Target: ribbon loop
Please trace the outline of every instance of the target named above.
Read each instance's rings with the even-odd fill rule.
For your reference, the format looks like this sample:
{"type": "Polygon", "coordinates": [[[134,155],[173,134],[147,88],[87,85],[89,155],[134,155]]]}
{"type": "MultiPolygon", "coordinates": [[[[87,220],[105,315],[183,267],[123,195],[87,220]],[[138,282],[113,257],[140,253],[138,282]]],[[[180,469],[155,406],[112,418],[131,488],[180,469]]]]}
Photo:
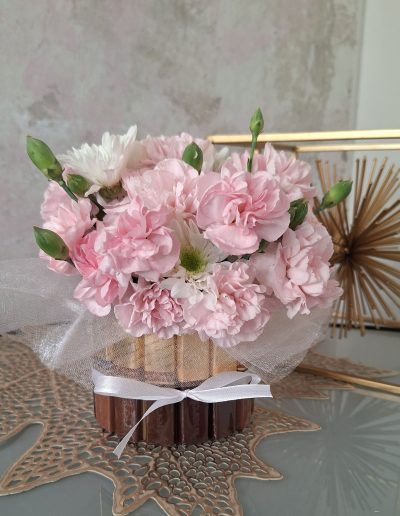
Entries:
{"type": "Polygon", "coordinates": [[[113,452],[119,458],[134,432],[142,421],[152,412],[163,406],[178,403],[187,397],[194,400],[205,403],[214,403],[260,397],[272,397],[270,386],[261,384],[261,380],[258,375],[247,372],[225,372],[217,374],[209,378],[193,389],[181,390],[161,387],[129,378],[110,376],[105,375],[97,370],[93,370],[94,393],[123,398],[141,400],[154,400],[153,404],[148,408],[141,418],[129,431],[120,442],[113,452]]]}

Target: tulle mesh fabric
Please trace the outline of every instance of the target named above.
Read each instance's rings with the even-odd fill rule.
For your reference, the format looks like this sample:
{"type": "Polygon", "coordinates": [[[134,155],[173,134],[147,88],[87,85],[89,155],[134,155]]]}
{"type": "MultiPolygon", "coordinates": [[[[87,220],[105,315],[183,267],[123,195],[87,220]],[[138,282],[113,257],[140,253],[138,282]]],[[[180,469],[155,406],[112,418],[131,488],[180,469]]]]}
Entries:
{"type": "Polygon", "coordinates": [[[48,367],[59,371],[88,388],[92,388],[91,371],[95,368],[109,375],[131,377],[154,384],[179,388],[190,388],[216,373],[244,367],[256,373],[268,384],[279,380],[291,372],[301,361],[309,349],[324,336],[330,316],[330,309],[317,309],[309,316],[298,316],[289,321],[284,308],[274,312],[263,333],[255,342],[243,343],[231,348],[220,348],[209,341],[203,343],[196,334],[179,336],[163,340],[154,335],[137,338],[127,335],[119,325],[112,313],[105,317],[97,317],[91,314],[72,297],[78,278],[62,276],[49,272],[42,260],[34,259],[2,261],[0,272],[0,334],[14,331],[16,339],[30,346],[48,367]]]}

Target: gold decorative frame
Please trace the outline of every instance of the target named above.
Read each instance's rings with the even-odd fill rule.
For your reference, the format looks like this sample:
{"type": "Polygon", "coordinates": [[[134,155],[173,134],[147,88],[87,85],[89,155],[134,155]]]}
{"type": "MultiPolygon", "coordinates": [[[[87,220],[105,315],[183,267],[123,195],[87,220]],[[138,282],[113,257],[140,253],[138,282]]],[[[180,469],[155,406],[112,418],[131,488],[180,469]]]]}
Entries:
{"type": "MultiPolygon", "coordinates": [[[[335,152],[378,150],[400,150],[400,129],[389,129],[387,130],[361,130],[339,131],[304,132],[282,133],[263,133],[258,138],[258,146],[261,146],[268,142],[273,143],[275,147],[293,152],[297,155],[302,153],[335,152]],[[345,143],[326,143],[328,142],[347,142],[345,143]],[[399,140],[395,144],[391,140],[399,140]],[[377,139],[379,143],[373,141],[377,139]]],[[[244,146],[251,144],[251,134],[217,134],[208,136],[208,140],[217,145],[244,146]]]]}
{"type": "MultiPolygon", "coordinates": [[[[297,158],[300,154],[330,152],[379,151],[400,151],[400,129],[383,129],[379,130],[361,130],[306,132],[274,133],[263,133],[258,138],[257,147],[261,147],[266,143],[272,143],[276,148],[294,153],[297,158]]],[[[341,374],[336,371],[311,367],[299,367],[299,371],[325,376],[357,385],[380,390],[394,394],[400,394],[400,386],[381,381],[369,379],[350,374],[341,374]]],[[[216,134],[208,136],[208,140],[215,145],[244,146],[251,145],[251,134],[216,134]]],[[[385,321],[381,325],[399,330],[400,321],[385,321]]]]}

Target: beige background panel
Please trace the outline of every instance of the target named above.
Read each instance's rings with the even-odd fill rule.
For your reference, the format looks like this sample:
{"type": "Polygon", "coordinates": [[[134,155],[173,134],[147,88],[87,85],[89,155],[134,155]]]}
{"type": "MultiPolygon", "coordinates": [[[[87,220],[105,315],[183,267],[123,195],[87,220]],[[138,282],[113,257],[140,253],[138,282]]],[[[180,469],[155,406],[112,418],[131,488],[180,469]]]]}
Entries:
{"type": "Polygon", "coordinates": [[[140,136],[178,133],[183,130],[199,135],[246,131],[250,114],[258,104],[263,108],[267,128],[272,131],[347,129],[354,126],[364,4],[364,0],[280,0],[167,0],[86,0],[81,2],[70,0],[2,0],[0,6],[1,84],[0,107],[0,258],[36,255],[31,226],[40,222],[39,205],[46,183],[25,157],[25,135],[30,134],[47,141],[58,154],[85,141],[96,142],[105,130],[122,133],[132,123],[138,123],[140,136]]]}

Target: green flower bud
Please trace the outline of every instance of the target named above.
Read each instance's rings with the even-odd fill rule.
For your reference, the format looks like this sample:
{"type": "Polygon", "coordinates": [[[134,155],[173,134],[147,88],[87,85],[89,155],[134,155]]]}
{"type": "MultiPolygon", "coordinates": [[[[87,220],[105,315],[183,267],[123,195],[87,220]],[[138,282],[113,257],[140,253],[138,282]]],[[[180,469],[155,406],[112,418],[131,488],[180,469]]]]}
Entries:
{"type": "Polygon", "coordinates": [[[307,214],[308,210],[308,202],[304,199],[297,199],[299,200],[292,201],[289,208],[290,220],[289,229],[295,230],[304,220],[307,214]]]}
{"type": "Polygon", "coordinates": [[[67,185],[70,191],[77,195],[81,197],[83,197],[89,188],[90,188],[91,184],[87,179],[82,176],[73,174],[67,176],[67,185]]]}
{"type": "Polygon", "coordinates": [[[350,194],[352,187],[352,180],[342,180],[337,183],[325,194],[323,198],[320,206],[317,211],[321,211],[325,209],[331,208],[335,206],[341,202],[350,194]]]}
{"type": "Polygon", "coordinates": [[[264,127],[264,121],[262,113],[259,107],[255,112],[251,118],[249,127],[251,132],[252,137],[252,141],[249,156],[247,163],[247,169],[250,173],[252,170],[252,165],[254,154],[256,149],[257,141],[259,135],[262,131],[264,127]]]}
{"type": "Polygon", "coordinates": [[[48,255],[53,258],[59,260],[67,260],[69,257],[69,251],[67,246],[61,237],[53,231],[34,226],[34,234],[36,242],[40,249],[44,251],[48,255]]]}
{"type": "Polygon", "coordinates": [[[27,136],[27,154],[35,165],[43,174],[48,179],[58,181],[62,179],[62,167],[51,150],[43,141],[27,136]]]}
{"type": "Polygon", "coordinates": [[[99,190],[99,194],[103,197],[104,200],[109,201],[116,199],[120,195],[123,190],[122,185],[121,183],[116,184],[116,185],[108,187],[104,187],[99,190]]]}
{"type": "Polygon", "coordinates": [[[262,131],[264,127],[264,121],[262,113],[260,108],[258,108],[255,112],[251,118],[249,127],[252,135],[258,136],[262,131]]]}
{"type": "Polygon", "coordinates": [[[200,147],[194,142],[193,142],[187,146],[184,151],[182,155],[182,160],[191,166],[200,173],[201,168],[203,163],[203,153],[200,147]]]}

